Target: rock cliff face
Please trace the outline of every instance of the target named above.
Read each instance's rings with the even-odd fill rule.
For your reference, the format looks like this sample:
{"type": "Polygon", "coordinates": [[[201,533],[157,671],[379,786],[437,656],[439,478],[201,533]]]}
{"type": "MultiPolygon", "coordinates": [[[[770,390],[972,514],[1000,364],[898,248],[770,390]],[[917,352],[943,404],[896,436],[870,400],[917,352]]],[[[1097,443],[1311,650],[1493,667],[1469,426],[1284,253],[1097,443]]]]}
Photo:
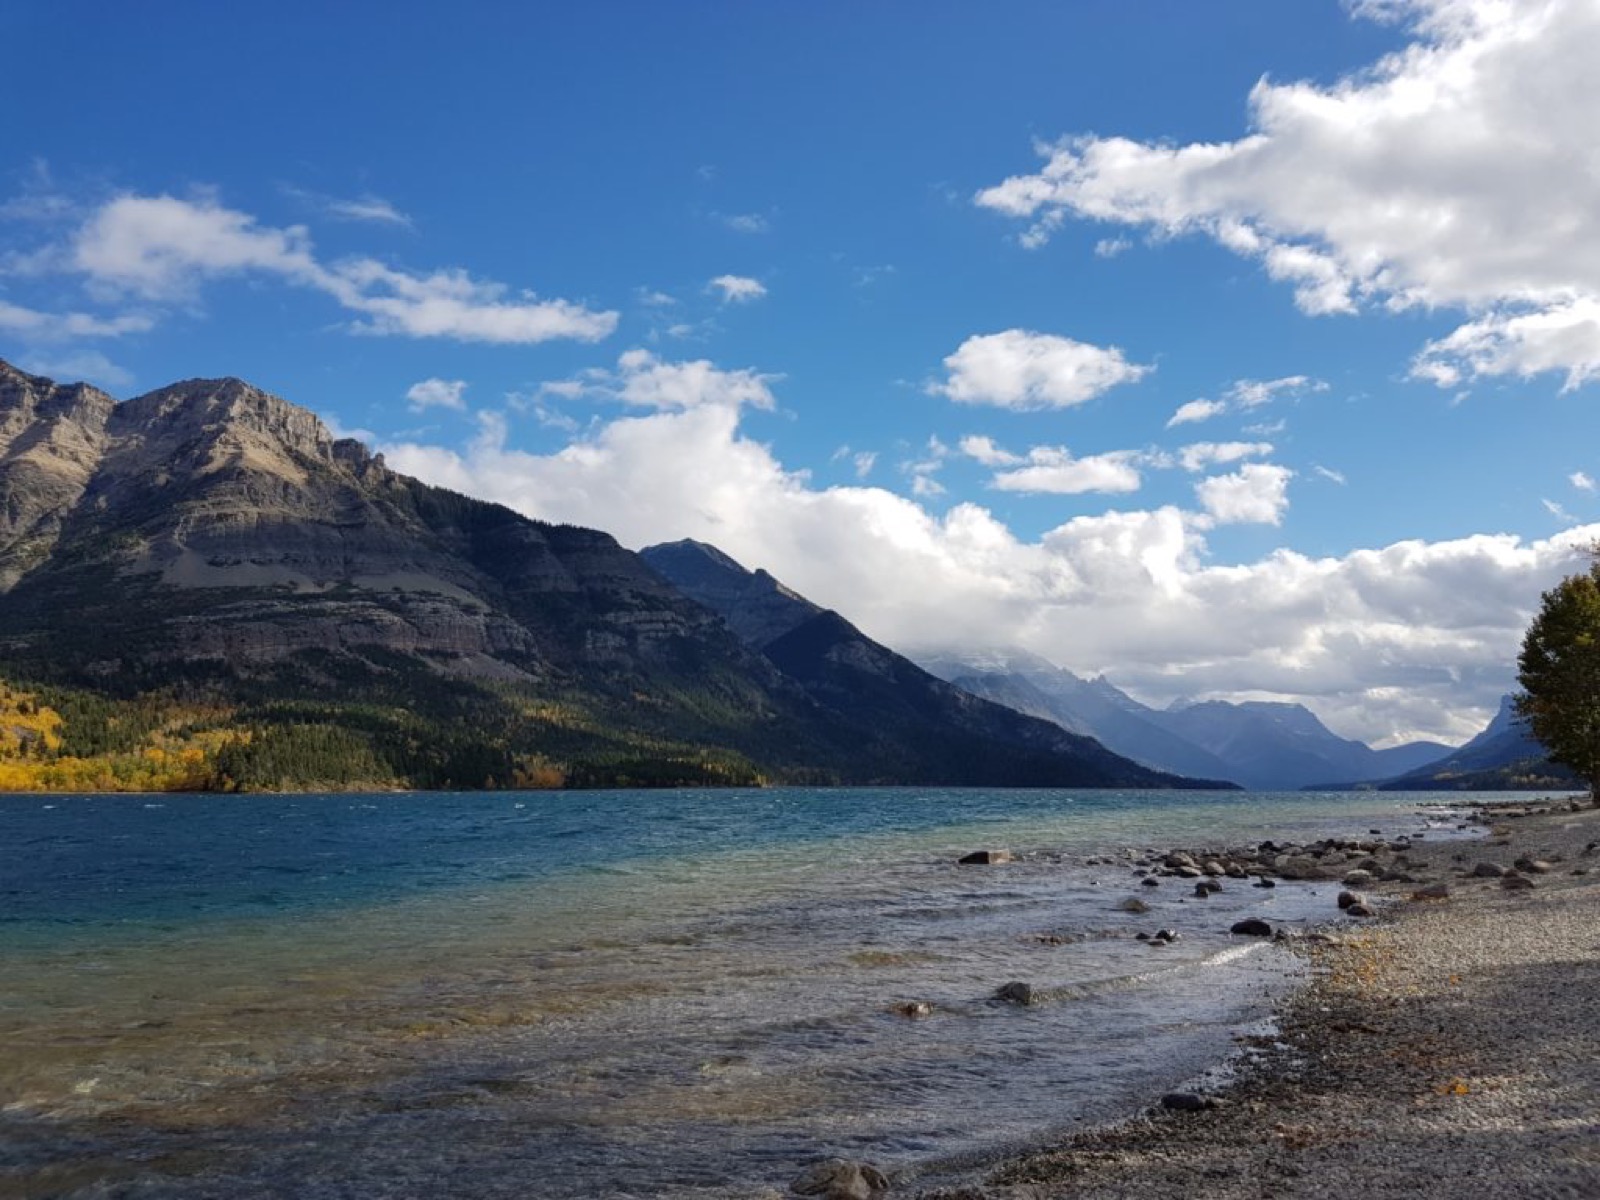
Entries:
{"type": "Polygon", "coordinates": [[[235,379],[187,381],[118,404],[90,387],[63,387],[0,364],[0,498],[0,607],[5,645],[13,651],[45,644],[66,663],[105,675],[134,660],[215,658],[236,667],[312,650],[336,653],[371,643],[431,657],[453,671],[502,677],[648,660],[670,652],[675,641],[708,637],[733,645],[704,613],[681,599],[605,534],[533,523],[509,511],[427,487],[390,471],[355,441],[335,441],[314,414],[235,379]],[[103,648],[102,637],[81,638],[71,628],[87,606],[118,627],[140,614],[138,636],[103,648]]]}
{"type": "Polygon", "coordinates": [[[831,640],[827,658],[856,669],[822,687],[787,673],[837,621],[763,576],[751,632],[789,640],[783,669],[605,533],[545,523],[396,474],[355,441],[335,440],[313,414],[237,379],[185,381],[121,403],[86,385],[63,386],[0,363],[0,675],[125,698],[152,692],[222,706],[247,721],[331,723],[370,744],[398,778],[447,781],[495,779],[533,758],[564,762],[568,780],[621,781],[642,776],[615,763],[651,761],[650,779],[709,778],[707,762],[727,766],[724,778],[893,783],[1161,784],[1092,743],[1071,744],[1053,727],[1026,747],[962,713],[977,701],[958,693],[919,725],[868,727],[847,683],[917,669],[855,634],[831,640]]]}

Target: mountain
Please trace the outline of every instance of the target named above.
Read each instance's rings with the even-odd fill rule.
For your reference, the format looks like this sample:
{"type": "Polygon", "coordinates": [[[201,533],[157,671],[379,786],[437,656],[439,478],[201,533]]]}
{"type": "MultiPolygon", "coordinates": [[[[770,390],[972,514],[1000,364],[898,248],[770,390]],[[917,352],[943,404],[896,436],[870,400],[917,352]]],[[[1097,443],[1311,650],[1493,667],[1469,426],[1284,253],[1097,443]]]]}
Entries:
{"type": "Polygon", "coordinates": [[[1309,786],[1370,782],[1413,769],[1449,753],[1449,747],[1433,743],[1416,743],[1381,751],[1333,734],[1304,706],[1264,702],[1235,703],[1212,701],[1159,710],[1136,701],[1102,677],[1088,681],[1035,655],[1019,651],[989,651],[976,654],[932,655],[921,660],[934,673],[966,689],[1056,721],[1065,728],[1100,739],[1111,750],[1158,769],[1229,779],[1254,790],[1291,790],[1309,786]]]}
{"type": "Polygon", "coordinates": [[[1379,784],[1383,790],[1490,790],[1567,788],[1583,790],[1586,786],[1570,769],[1550,761],[1545,747],[1534,738],[1523,720],[1515,712],[1513,696],[1503,696],[1497,714],[1482,732],[1442,759],[1379,784]]]}
{"type": "Polygon", "coordinates": [[[1072,732],[1094,737],[1117,753],[1160,770],[1208,778],[1235,779],[1232,766],[1226,760],[1160,726],[1156,712],[1132,699],[1103,677],[1088,681],[1037,656],[1017,651],[982,655],[940,656],[922,661],[932,673],[972,693],[1053,721],[1072,732]]]}
{"type": "Polygon", "coordinates": [[[1169,730],[1220,756],[1232,766],[1235,778],[1252,790],[1280,790],[1322,786],[1338,787],[1381,779],[1447,754],[1450,748],[1441,744],[1415,743],[1379,752],[1358,741],[1337,736],[1303,705],[1272,702],[1235,703],[1212,701],[1170,708],[1158,714],[1157,720],[1169,730]]]}
{"type": "Polygon", "coordinates": [[[968,777],[979,762],[992,772],[1011,759],[1020,767],[1042,754],[1076,759],[1085,778],[1097,778],[1106,786],[1179,786],[1193,783],[1128,762],[1090,738],[1068,732],[1053,723],[974,696],[939,679],[902,656],[867,637],[836,612],[819,608],[763,571],[750,571],[708,544],[687,540],[645,548],[640,556],[673,585],[721,616],[736,633],[821,705],[848,718],[857,727],[914,749],[917,759],[940,763],[945,777],[968,777]]]}
{"type": "MultiPolygon", "coordinates": [[[[335,440],[313,414],[237,379],[188,380],[121,403],[85,384],[61,385],[0,363],[0,768],[0,779],[115,787],[156,774],[170,786],[475,786],[511,782],[607,784],[802,782],[953,782],[948,761],[829,707],[605,533],[537,521],[397,474],[353,439],[335,440]]],[[[981,745],[966,731],[964,782],[1155,782],[1063,740],[981,745]]]]}

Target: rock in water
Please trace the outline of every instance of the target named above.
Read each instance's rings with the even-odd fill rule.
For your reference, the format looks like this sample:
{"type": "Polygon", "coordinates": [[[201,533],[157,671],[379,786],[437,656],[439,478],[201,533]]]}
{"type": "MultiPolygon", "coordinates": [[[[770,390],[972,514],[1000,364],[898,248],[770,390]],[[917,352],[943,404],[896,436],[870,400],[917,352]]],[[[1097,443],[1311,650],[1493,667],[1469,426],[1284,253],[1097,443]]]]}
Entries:
{"type": "Polygon", "coordinates": [[[993,865],[1013,862],[1014,858],[1012,851],[1005,849],[975,851],[961,857],[958,861],[963,865],[993,865]]]}
{"type": "Polygon", "coordinates": [[[838,1158],[830,1158],[814,1164],[791,1183],[790,1189],[795,1195],[821,1197],[825,1200],[870,1200],[888,1190],[889,1180],[880,1170],[868,1163],[838,1158]]]}
{"type": "Polygon", "coordinates": [[[1230,934],[1260,937],[1271,937],[1274,931],[1272,926],[1266,921],[1256,918],[1249,918],[1234,923],[1230,929],[1230,934]]]}
{"type": "Polygon", "coordinates": [[[1337,895],[1337,904],[1340,909],[1347,910],[1355,906],[1364,904],[1364,898],[1358,893],[1344,889],[1337,895]]]}
{"type": "Polygon", "coordinates": [[[1025,1007],[1034,1004],[1038,998],[1035,990],[1030,984],[1020,981],[1012,981],[997,989],[994,995],[994,999],[1001,1002],[1025,1007]]]}
{"type": "Polygon", "coordinates": [[[1121,902],[1118,907],[1121,911],[1136,914],[1142,914],[1150,911],[1149,905],[1136,897],[1129,897],[1121,902]]]}

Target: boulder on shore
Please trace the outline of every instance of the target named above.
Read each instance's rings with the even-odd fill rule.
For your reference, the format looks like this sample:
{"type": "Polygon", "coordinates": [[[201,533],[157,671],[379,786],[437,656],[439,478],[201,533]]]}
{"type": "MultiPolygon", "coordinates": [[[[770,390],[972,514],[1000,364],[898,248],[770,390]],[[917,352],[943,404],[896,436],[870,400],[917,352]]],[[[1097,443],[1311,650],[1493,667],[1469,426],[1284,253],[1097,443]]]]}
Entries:
{"type": "Polygon", "coordinates": [[[1272,926],[1267,922],[1258,918],[1249,918],[1234,923],[1230,929],[1230,933],[1236,935],[1263,937],[1272,937],[1274,931],[1272,926]]]}

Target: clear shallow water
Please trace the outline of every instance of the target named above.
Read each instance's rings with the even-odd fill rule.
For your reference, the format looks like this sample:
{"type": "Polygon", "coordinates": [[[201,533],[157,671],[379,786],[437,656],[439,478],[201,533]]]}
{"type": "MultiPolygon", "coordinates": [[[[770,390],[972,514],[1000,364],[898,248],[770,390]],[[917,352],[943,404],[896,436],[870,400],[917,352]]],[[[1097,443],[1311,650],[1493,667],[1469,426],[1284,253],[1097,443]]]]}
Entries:
{"type": "Polygon", "coordinates": [[[1231,886],[1205,902],[1175,884],[1139,889],[1128,866],[1085,865],[1085,858],[1126,849],[1423,830],[1422,796],[795,789],[759,791],[252,797],[0,796],[0,1190],[19,1196],[728,1196],[783,1184],[809,1159],[841,1152],[907,1170],[931,1170],[1135,1106],[1220,1058],[1236,1026],[1260,1016],[1295,968],[1272,948],[1226,936],[1243,914],[1292,923],[1333,914],[1329,885],[1231,886]],[[1025,1010],[989,1004],[994,988],[1015,978],[1045,989],[1048,1002],[1025,1010]],[[958,854],[993,845],[1026,852],[1014,865],[960,869],[958,854]],[[1153,950],[1133,937],[1167,925],[1185,934],[1175,946],[1153,950]],[[891,1008],[910,999],[932,1003],[933,1016],[909,1021],[891,1008]],[[1156,907],[1135,918],[1115,906],[1136,892],[1156,907]]]}

